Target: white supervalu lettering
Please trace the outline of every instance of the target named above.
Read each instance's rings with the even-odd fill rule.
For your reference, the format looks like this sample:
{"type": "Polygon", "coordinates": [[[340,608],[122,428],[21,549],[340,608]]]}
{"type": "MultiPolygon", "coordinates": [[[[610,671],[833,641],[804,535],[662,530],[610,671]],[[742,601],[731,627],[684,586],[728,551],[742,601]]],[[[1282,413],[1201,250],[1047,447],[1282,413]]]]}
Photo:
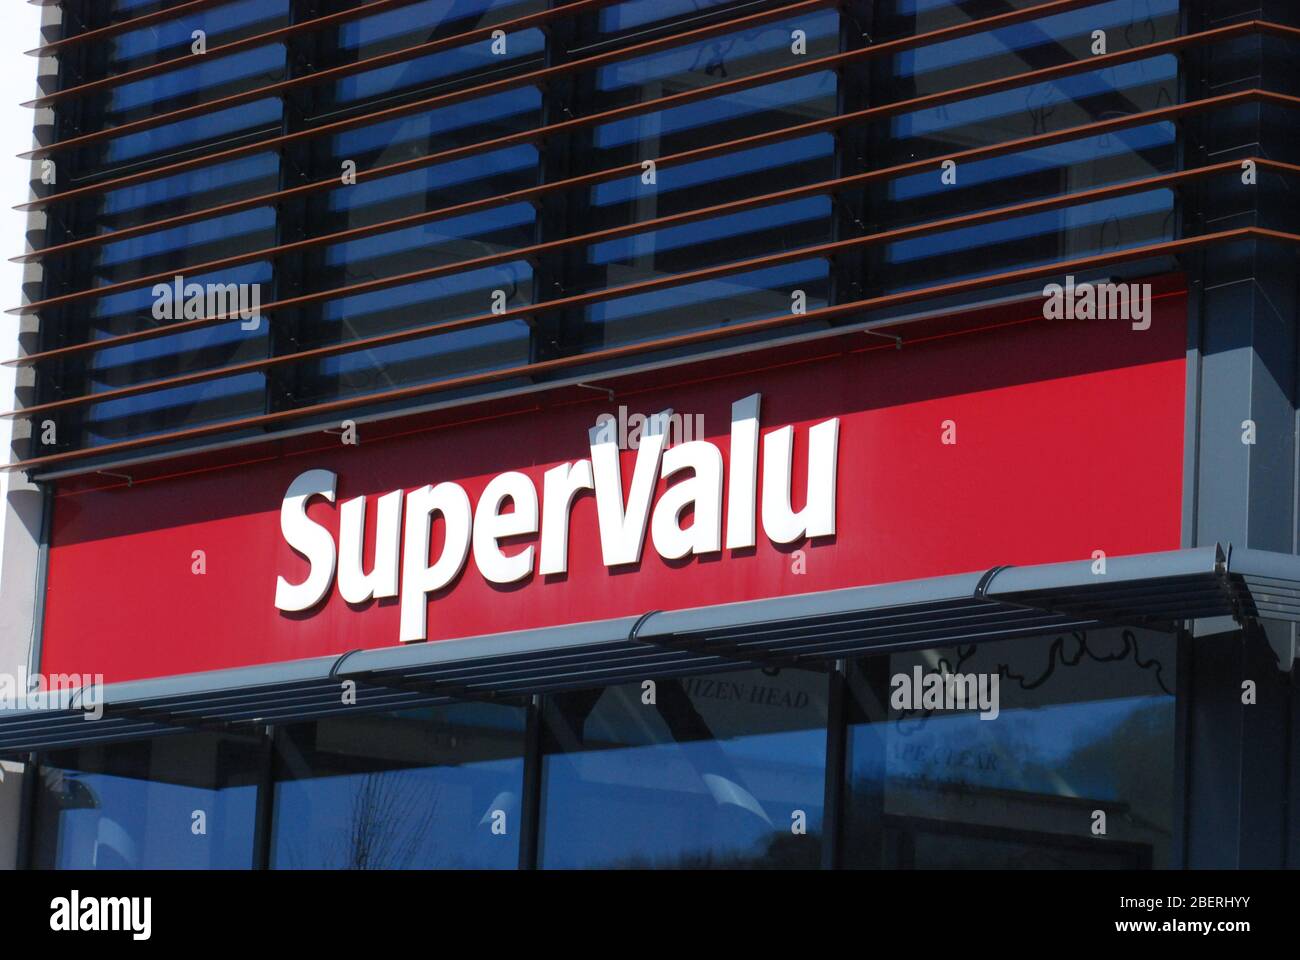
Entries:
{"type": "Polygon", "coordinates": [[[403,491],[397,490],[380,497],[377,503],[377,520],[374,562],[370,573],[363,572],[363,550],[365,538],[366,497],[360,497],[344,502],[340,508],[340,521],[338,571],[339,594],[349,603],[360,604],[372,599],[398,596],[400,543],[403,491]]]}
{"type": "Polygon", "coordinates": [[[444,482],[434,486],[427,485],[407,494],[407,505],[400,608],[400,642],[408,642],[427,639],[426,595],[447,585],[459,574],[465,563],[469,552],[472,518],[470,502],[463,488],[453,482],[444,482]],[[429,556],[432,519],[436,512],[444,518],[445,534],[443,548],[437,561],[429,566],[429,556]]]}
{"type": "Polygon", "coordinates": [[[764,532],[776,543],[790,543],[806,537],[828,536],[834,533],[836,477],[839,420],[835,419],[813,426],[809,431],[809,462],[807,495],[804,508],[796,513],[791,508],[791,480],[794,430],[790,425],[774,431],[763,438],[763,480],[762,519],[764,532]]]}
{"type": "Polygon", "coordinates": [[[835,418],[811,426],[807,436],[807,488],[802,509],[794,511],[792,484],[795,430],[788,426],[760,435],[761,394],[753,394],[732,404],[728,479],[724,479],[724,456],[715,444],[698,438],[667,447],[670,411],[638,419],[632,481],[624,498],[619,436],[601,422],[589,432],[590,459],[560,464],[545,471],[540,505],[536,485],[525,473],[509,471],[490,480],[474,509],[464,488],[450,481],[378,497],[374,561],[368,574],[363,568],[367,497],[354,498],[339,505],[339,550],[329,531],[306,516],[307,503],[316,495],[334,503],[338,477],[330,470],[307,470],[291,483],[281,507],[281,529],[286,542],[312,565],[299,585],[277,578],[275,606],[284,611],[305,611],[326,597],[338,566],[339,593],[349,604],[400,595],[400,641],[426,640],[428,596],[452,583],[462,573],[472,548],[477,568],[488,582],[506,584],[523,581],[536,571],[545,577],[568,572],[570,526],[574,501],[583,491],[594,490],[603,564],[612,567],[640,562],[648,528],[656,553],[669,561],[723,550],[723,486],[728,480],[725,549],[735,550],[755,547],[758,515],[769,540],[782,544],[835,534],[839,419],[835,418]],[[434,518],[443,519],[443,544],[436,560],[429,562],[434,518]],[[502,540],[537,535],[539,541],[505,553],[502,540]],[[672,480],[657,500],[653,496],[660,480],[672,480]],[[758,507],[760,445],[762,482],[761,511],[758,507]],[[682,515],[692,513],[685,528],[682,515]]]}
{"type": "Polygon", "coordinates": [[[595,488],[591,460],[581,460],[573,463],[566,463],[547,470],[544,475],[543,515],[540,551],[539,573],[543,575],[563,574],[567,571],[569,527],[573,500],[579,492],[595,488]]]}
{"type": "Polygon", "coordinates": [[[671,448],[662,455],[662,476],[666,479],[683,470],[694,470],[694,475],[668,487],[656,504],[652,522],[652,539],[656,549],[665,559],[679,559],[691,553],[702,554],[719,551],[721,547],[721,504],[723,463],[721,453],[715,445],[706,441],[692,441],[671,448]],[[684,531],[680,525],[680,516],[687,506],[694,506],[692,525],[684,531]]]}
{"type": "Polygon", "coordinates": [[[278,609],[291,612],[305,610],[315,605],[327,594],[334,576],[335,560],[335,543],[328,530],[308,518],[306,514],[306,504],[313,496],[322,496],[332,503],[335,499],[336,475],[331,471],[318,469],[307,471],[295,478],[286,492],[281,509],[281,530],[286,543],[310,562],[308,577],[301,584],[291,584],[282,577],[277,578],[275,605],[278,609]]]}
{"type": "Polygon", "coordinates": [[[607,430],[591,436],[591,451],[603,561],[607,567],[636,563],[640,560],[652,498],[659,475],[659,469],[665,437],[660,416],[650,417],[639,437],[631,486],[624,502],[619,448],[616,442],[605,435],[607,430]]]}
{"type": "Polygon", "coordinates": [[[525,474],[507,471],[490,481],[479,500],[473,534],[473,548],[476,564],[487,580],[503,584],[520,581],[532,573],[534,549],[531,545],[510,557],[501,552],[499,541],[503,538],[537,533],[538,509],[536,488],[525,474]],[[515,507],[513,513],[500,513],[501,505],[509,499],[515,507]]]}

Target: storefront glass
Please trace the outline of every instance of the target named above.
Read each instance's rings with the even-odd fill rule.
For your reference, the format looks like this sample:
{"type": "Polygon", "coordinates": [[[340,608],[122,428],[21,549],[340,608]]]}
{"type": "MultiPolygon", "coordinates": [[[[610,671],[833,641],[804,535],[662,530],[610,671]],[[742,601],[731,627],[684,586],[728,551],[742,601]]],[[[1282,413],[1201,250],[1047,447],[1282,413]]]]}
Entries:
{"type": "Polygon", "coordinates": [[[192,734],[49,754],[43,766],[34,844],[35,865],[68,868],[233,868],[266,863],[280,869],[516,868],[535,808],[538,866],[545,868],[817,867],[830,859],[855,868],[995,867],[1159,867],[1171,865],[1175,803],[1175,638],[1133,629],[1107,629],[875,656],[846,663],[845,775],[840,850],[829,851],[826,836],[827,756],[837,756],[832,670],[773,667],[652,680],[551,694],[541,698],[538,794],[527,788],[528,712],[524,704],[470,703],[332,718],[280,727],[272,739],[192,734]],[[258,783],[267,784],[269,808],[259,814],[258,783]]]}
{"type": "Polygon", "coordinates": [[[546,705],[540,866],[555,868],[596,867],[812,867],[819,863],[824,783],[827,675],[812,671],[772,668],[609,687],[554,696],[546,705]]]}
{"type": "Polygon", "coordinates": [[[863,659],[851,666],[845,862],[854,867],[1167,867],[1173,835],[1175,642],[1171,636],[1130,629],[1106,629],[967,647],[935,649],[863,659]],[[987,711],[959,711],[915,701],[900,710],[904,677],[914,689],[917,672],[923,677],[950,674],[976,678],[981,690],[995,693],[987,711]]]}
{"type": "Polygon", "coordinates": [[[524,719],[522,708],[487,704],[459,705],[327,720],[288,727],[276,738],[276,775],[271,866],[284,869],[514,868],[517,864],[524,719]]]}
{"type": "Polygon", "coordinates": [[[79,869],[246,869],[253,866],[257,791],[265,752],[256,738],[197,733],[47,754],[42,765],[36,801],[33,865],[42,868],[79,869]]]}

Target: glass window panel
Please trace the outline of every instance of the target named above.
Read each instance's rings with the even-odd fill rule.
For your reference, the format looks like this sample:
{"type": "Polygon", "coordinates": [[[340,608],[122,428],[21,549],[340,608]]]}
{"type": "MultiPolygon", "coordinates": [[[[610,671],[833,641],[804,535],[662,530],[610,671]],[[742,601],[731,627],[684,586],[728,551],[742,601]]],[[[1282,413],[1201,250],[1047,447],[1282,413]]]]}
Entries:
{"type": "MultiPolygon", "coordinates": [[[[305,403],[372,393],[414,383],[425,383],[523,364],[530,359],[530,329],[523,319],[514,319],[341,354],[301,363],[293,369],[295,401],[305,403]]],[[[512,309],[532,302],[532,268],[524,261],[491,267],[328,301],[308,328],[303,348],[385,334],[465,317],[487,315],[496,289],[505,292],[505,308],[512,309]]]]}
{"type": "MultiPolygon", "coordinates": [[[[534,8],[540,8],[540,2],[516,0],[421,0],[396,9],[351,21],[341,26],[338,32],[338,44],[342,49],[359,50],[362,56],[373,56],[379,51],[366,48],[394,38],[402,38],[406,43],[385,45],[389,47],[403,46],[429,39],[447,24],[472,18],[488,22],[498,22],[519,17],[534,8]]],[[[478,23],[459,23],[456,32],[465,32],[474,28],[478,23]]]]}
{"type": "Polygon", "coordinates": [[[534,185],[537,179],[538,152],[535,147],[525,145],[486,153],[463,159],[377,179],[359,182],[345,189],[330,191],[328,205],[331,216],[322,231],[333,232],[349,227],[370,224],[504,194],[534,185]]]}
{"type": "Polygon", "coordinates": [[[211,46],[216,46],[222,35],[257,25],[262,33],[288,20],[289,0],[241,0],[237,2],[191,13],[175,20],[164,21],[121,34],[108,40],[109,64],[118,64],[152,54],[167,53],[166,59],[188,52],[191,45],[193,30],[205,30],[211,46]]]}
{"type": "MultiPolygon", "coordinates": [[[[631,143],[651,144],[667,135],[737,120],[758,113],[773,111],[780,123],[770,123],[769,127],[791,125],[833,112],[836,82],[834,73],[821,72],[784,81],[613,122],[597,127],[594,143],[600,150],[631,143]]],[[[711,141],[716,142],[720,131],[712,129],[711,141]]]]}
{"type": "Polygon", "coordinates": [[[281,120],[282,102],[279,98],[268,98],[112,139],[104,144],[89,148],[102,153],[107,163],[115,163],[170,151],[191,145],[277,123],[281,120]]]}
{"type": "Polygon", "coordinates": [[[210,100],[235,90],[264,85],[281,78],[286,50],[283,44],[272,44],[267,46],[211,58],[197,64],[110,88],[105,108],[110,122],[120,122],[120,115],[135,111],[147,114],[179,109],[182,104],[170,104],[165,101],[182,98],[188,103],[199,102],[196,93],[204,91],[204,99],[210,100]],[[256,78],[256,83],[234,83],[247,78],[256,78]],[[139,111],[145,106],[152,107],[150,111],[139,111]]]}
{"type": "Polygon", "coordinates": [[[814,197],[732,213],[680,226],[660,229],[591,245],[588,249],[588,260],[597,264],[651,257],[657,253],[690,245],[710,243],[742,234],[821,219],[830,214],[830,199],[823,197],[814,197]]]}
{"type": "MultiPolygon", "coordinates": [[[[1179,96],[1177,57],[1162,56],[1021,87],[920,111],[904,113],[872,127],[874,163],[878,167],[1027,137],[1171,104],[1179,96]]],[[[918,223],[1144,177],[1178,168],[1178,144],[1173,124],[1154,124],[960,165],[956,185],[941,184],[937,176],[920,174],[873,185],[866,190],[874,229],[918,223]]],[[[872,250],[866,274],[877,291],[905,289],[1151,242],[1173,236],[1176,223],[1172,196],[1161,191],[1026,217],[1011,217],[994,225],[933,234],[872,250]]],[[[1073,12],[945,43],[933,57],[926,48],[894,58],[890,71],[907,82],[896,89],[899,98],[960,85],[976,79],[1079,59],[1073,49],[1082,21],[1073,12]],[[1008,51],[1002,68],[981,72],[1002,47],[1008,51]],[[937,68],[950,57],[956,58],[957,79],[937,68]]],[[[1111,34],[1130,34],[1132,24],[1154,22],[1165,33],[1176,29],[1176,6],[1160,0],[1148,5],[1126,1],[1098,4],[1095,8],[1111,34]]],[[[929,5],[947,23],[996,11],[972,10],[961,14],[949,5],[929,5]]]]}
{"type": "Polygon", "coordinates": [[[273,245],[275,241],[276,212],[272,207],[256,208],[130,238],[96,247],[93,257],[96,285],[127,280],[132,277],[173,268],[182,270],[186,264],[204,262],[273,245]]]}
{"type": "Polygon", "coordinates": [[[1043,0],[884,0],[877,5],[877,14],[891,29],[886,36],[891,38],[900,34],[911,34],[929,32],[947,26],[1014,10],[1026,9],[1041,4],[1043,0]]]}
{"type": "MultiPolygon", "coordinates": [[[[817,160],[829,160],[834,150],[834,139],[826,134],[780,142],[764,147],[741,150],[718,157],[676,166],[662,166],[656,172],[656,184],[644,184],[640,176],[629,176],[595,185],[591,192],[591,202],[600,207],[649,197],[658,197],[691,187],[714,185],[723,180],[745,177],[750,186],[746,193],[767,192],[776,185],[777,171],[784,167],[817,160]],[[751,176],[760,173],[766,174],[756,184],[751,176]]],[[[815,171],[830,170],[829,164],[815,166],[815,171]]],[[[710,190],[710,196],[717,197],[716,192],[710,190]]]]}
{"type": "Polygon", "coordinates": [[[522,365],[529,359],[529,327],[521,320],[510,320],[381,347],[369,348],[304,364],[298,374],[300,400],[315,402],[347,396],[359,397],[417,383],[430,383],[522,365]]]}
{"type": "MultiPolygon", "coordinates": [[[[470,255],[491,252],[480,247],[482,237],[526,225],[531,228],[537,212],[531,204],[518,203],[490,209],[461,217],[448,218],[332,245],[326,248],[325,262],[330,266],[361,263],[426,246],[451,246],[470,255]],[[473,240],[472,244],[456,244],[465,240],[473,240]]],[[[531,242],[531,231],[520,236],[523,244],[531,242]]]]}
{"type": "Polygon", "coordinates": [[[483,71],[524,63],[539,62],[545,47],[545,35],[538,29],[529,29],[507,35],[505,54],[493,54],[491,40],[482,40],[468,46],[439,51],[434,54],[343,78],[334,84],[333,98],[336,103],[347,103],[483,71]]]}
{"type": "Polygon", "coordinates": [[[91,369],[97,383],[102,383],[106,389],[127,383],[145,381],[198,368],[197,354],[218,351],[227,359],[249,357],[248,345],[262,343],[264,332],[250,331],[258,336],[248,336],[249,331],[243,331],[238,323],[232,322],[202,328],[183,333],[149,339],[100,350],[92,354],[91,369]]]}
{"type": "Polygon", "coordinates": [[[602,9],[599,15],[599,28],[601,33],[617,33],[631,28],[672,18],[677,18],[727,4],[732,0],[632,0],[602,9]]]}
{"type": "Polygon", "coordinates": [[[1173,237],[1174,219],[1173,195],[1168,191],[1152,191],[1020,217],[1009,217],[995,223],[947,231],[886,245],[885,281],[891,290],[922,286],[942,280],[946,281],[1157,242],[1173,237]]]}
{"type": "Polygon", "coordinates": [[[901,263],[970,248],[978,244],[993,245],[1015,239],[1061,233],[1085,227],[1156,212],[1163,214],[1172,209],[1172,194],[1167,191],[1152,191],[1023,216],[1006,218],[995,222],[950,230],[893,243],[888,246],[887,259],[892,263],[901,263]]]}
{"type": "Polygon", "coordinates": [[[688,83],[685,78],[704,74],[709,83],[791,64],[793,57],[790,50],[792,30],[799,29],[805,31],[809,51],[802,56],[814,57],[833,52],[838,45],[839,15],[837,11],[826,10],[782,21],[761,25],[743,32],[686,44],[664,51],[616,62],[596,70],[597,89],[607,92],[654,84],[653,96],[663,95],[684,87],[700,85],[698,79],[688,83]],[[674,77],[677,82],[669,85],[663,81],[674,77]]]}
{"type": "MultiPolygon", "coordinates": [[[[265,374],[257,372],[90,404],[84,408],[82,445],[90,446],[226,419],[263,413],[266,408],[265,374]]],[[[142,383],[266,356],[269,321],[263,317],[247,329],[239,318],[190,331],[102,349],[90,354],[85,375],[85,393],[100,393],[130,384],[142,383]]],[[[136,331],[159,322],[153,318],[154,287],[143,287],[100,298],[90,311],[90,334],[95,339],[136,331]]],[[[269,301],[271,269],[266,261],[233,268],[220,273],[184,277],[187,284],[234,284],[250,306],[254,295],[260,305],[269,301]]]]}
{"type": "MultiPolygon", "coordinates": [[[[1031,84],[1008,91],[965,99],[957,103],[904,114],[892,120],[893,132],[896,137],[920,137],[958,128],[965,129],[995,121],[995,129],[1007,133],[1001,138],[1011,138],[1008,119],[1022,123],[1046,112],[1058,112],[1054,108],[1102,97],[1173,82],[1177,76],[1177,59],[1170,55],[1124,64],[1118,64],[1103,71],[1075,75],[1044,83],[1031,84]]],[[[1134,103],[1135,110],[1155,108],[1157,102],[1134,103]]],[[[1020,136],[1042,131],[1040,119],[1038,130],[1026,129],[1020,136]]]]}
{"type": "MultiPolygon", "coordinates": [[[[79,277],[93,270],[95,285],[131,279],[146,274],[274,245],[277,236],[275,211],[269,207],[261,207],[169,228],[82,249],[47,255],[44,262],[75,271],[79,277]]],[[[82,236],[105,233],[161,221],[275,191],[279,183],[278,158],[273,154],[260,154],[100,194],[78,201],[71,218],[83,225],[82,236]]]]}
{"type": "Polygon", "coordinates": [[[325,720],[286,727],[276,738],[277,769],[273,814],[272,867],[280,869],[378,869],[445,868],[508,869],[518,866],[525,712],[515,706],[472,703],[325,720]]]}
{"type": "Polygon", "coordinates": [[[1078,633],[872,657],[857,661],[850,674],[851,710],[848,743],[849,798],[846,813],[846,865],[854,867],[1040,867],[1131,868],[1169,865],[1174,826],[1175,637],[1145,631],[1109,628],[1078,633]],[[944,671],[962,676],[965,690],[983,690],[985,710],[953,709],[959,702],[905,700],[906,685],[935,685],[944,671]],[[1093,810],[1106,812],[1106,836],[1092,835],[1093,810]]]}
{"type": "MultiPolygon", "coordinates": [[[[157,321],[153,316],[154,304],[160,298],[154,291],[154,284],[103,296],[95,300],[90,310],[92,322],[93,338],[112,336],[156,325],[157,321]]],[[[219,273],[188,276],[184,278],[186,284],[198,284],[205,287],[209,284],[259,285],[258,296],[260,305],[269,302],[269,285],[271,278],[271,264],[263,261],[230,268],[219,273]]],[[[162,349],[168,338],[160,337],[147,342],[156,346],[144,348],[142,344],[134,344],[120,349],[132,350],[143,349],[162,349]]],[[[100,357],[120,348],[109,348],[99,352],[100,357]]]]}
{"type": "Polygon", "coordinates": [[[339,327],[339,331],[323,330],[322,340],[349,339],[381,332],[394,327],[393,318],[406,311],[424,323],[486,313],[491,300],[490,292],[498,288],[507,292],[507,304],[529,303],[533,269],[527,262],[519,261],[477,270],[466,271],[436,278],[338,298],[324,303],[322,320],[339,327]],[[342,337],[343,330],[351,335],[342,337]]]}
{"type": "Polygon", "coordinates": [[[657,680],[654,703],[644,703],[641,683],[550,695],[545,702],[542,817],[539,862],[547,868],[690,867],[810,867],[819,863],[825,764],[826,674],[792,669],[770,669],[657,680]]]}
{"type": "MultiPolygon", "coordinates": [[[[111,9],[114,14],[128,14],[132,17],[139,16],[146,12],[145,8],[158,7],[163,0],[108,0],[111,9]]],[[[114,16],[115,21],[124,17],[114,16]]]]}
{"type": "Polygon", "coordinates": [[[279,159],[276,153],[261,153],[101,193],[83,204],[88,217],[93,217],[99,233],[139,223],[150,222],[174,215],[272,191],[278,187],[279,159]]]}
{"type": "Polygon", "coordinates": [[[1034,69],[1091,55],[1092,31],[1100,29],[1107,32],[1107,50],[1112,52],[1177,34],[1178,0],[1114,0],[1042,18],[905,51],[893,57],[895,75],[909,78],[914,85],[912,95],[975,82],[994,76],[1034,69]],[[1148,30],[1137,29],[1138,24],[1148,25],[1148,30]]]}
{"type": "MultiPolygon", "coordinates": [[[[1068,185],[1069,190],[1099,182],[1068,168],[1082,161],[1089,161],[1091,166],[1104,159],[1152,152],[1160,148],[1172,148],[1176,141],[1176,132],[1173,124],[1163,123],[1092,137],[1086,137],[1047,147],[984,160],[968,161],[961,164],[959,185],[964,188],[1009,180],[1014,181],[1019,195],[1025,193],[1020,187],[1033,175],[1046,171],[1061,171],[1061,176],[1077,182],[1068,185]]],[[[893,179],[889,183],[890,200],[902,201],[952,192],[952,187],[941,183],[931,172],[893,179]]],[[[945,208],[951,211],[957,205],[944,200],[945,208]]],[[[1172,149],[1161,151],[1172,160],[1172,149]]]]}
{"type": "Polygon", "coordinates": [[[364,126],[335,135],[332,152],[335,157],[352,158],[381,151],[385,162],[391,162],[401,155],[424,151],[425,142],[441,135],[470,128],[474,136],[471,142],[490,139],[493,124],[521,117],[534,117],[541,106],[541,94],[535,87],[525,87],[411,116],[364,126]],[[408,144],[418,149],[399,153],[394,147],[408,144]]]}
{"type": "Polygon", "coordinates": [[[229,420],[263,413],[265,409],[265,378],[260,372],[160,390],[135,396],[88,405],[85,446],[96,446],[135,437],[143,437],[220,420],[229,420]]]}
{"type": "Polygon", "coordinates": [[[254,739],[199,733],[72,750],[45,755],[39,772],[34,833],[34,865],[39,868],[98,870],[137,869],[247,869],[253,866],[257,785],[263,766],[261,747],[254,739]],[[193,830],[195,811],[204,814],[205,833],[193,830]]]}
{"type": "Polygon", "coordinates": [[[791,264],[604,301],[585,308],[579,342],[591,349],[681,334],[695,330],[790,314],[792,292],[797,289],[804,290],[807,310],[813,310],[828,305],[829,285],[829,263],[823,259],[812,259],[791,264]]]}

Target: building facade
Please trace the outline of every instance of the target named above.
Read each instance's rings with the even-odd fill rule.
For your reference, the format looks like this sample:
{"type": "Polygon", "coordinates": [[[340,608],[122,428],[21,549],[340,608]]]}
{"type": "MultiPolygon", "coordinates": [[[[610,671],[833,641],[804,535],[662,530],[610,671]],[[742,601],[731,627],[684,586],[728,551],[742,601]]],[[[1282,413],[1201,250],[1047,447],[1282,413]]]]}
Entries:
{"type": "Polygon", "coordinates": [[[1293,667],[1300,610],[1297,289],[1300,11],[1282,0],[623,0],[62,0],[45,8],[23,299],[12,311],[21,330],[0,599],[0,857],[33,868],[1279,867],[1300,864],[1300,704],[1293,667]]]}

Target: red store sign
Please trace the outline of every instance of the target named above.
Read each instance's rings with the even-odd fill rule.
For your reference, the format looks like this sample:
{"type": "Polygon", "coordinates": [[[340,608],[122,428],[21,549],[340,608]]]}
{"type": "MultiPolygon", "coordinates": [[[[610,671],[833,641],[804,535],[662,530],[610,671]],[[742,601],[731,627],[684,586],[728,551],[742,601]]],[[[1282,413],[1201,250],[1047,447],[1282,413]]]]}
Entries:
{"type": "Polygon", "coordinates": [[[774,351],[767,368],[742,375],[689,368],[690,379],[675,386],[543,406],[532,412],[462,422],[378,440],[346,446],[326,434],[312,451],[125,485],[62,488],[55,502],[43,642],[44,672],[102,673],[108,682],[237,666],[721,603],[973,571],[1004,563],[1030,564],[1180,547],[1185,375],[1185,294],[1175,290],[1156,297],[1148,330],[1120,321],[1044,319],[1033,301],[996,310],[977,330],[913,341],[897,351],[870,337],[791,360],[774,351]],[[672,414],[657,430],[653,414],[672,414]]]}

